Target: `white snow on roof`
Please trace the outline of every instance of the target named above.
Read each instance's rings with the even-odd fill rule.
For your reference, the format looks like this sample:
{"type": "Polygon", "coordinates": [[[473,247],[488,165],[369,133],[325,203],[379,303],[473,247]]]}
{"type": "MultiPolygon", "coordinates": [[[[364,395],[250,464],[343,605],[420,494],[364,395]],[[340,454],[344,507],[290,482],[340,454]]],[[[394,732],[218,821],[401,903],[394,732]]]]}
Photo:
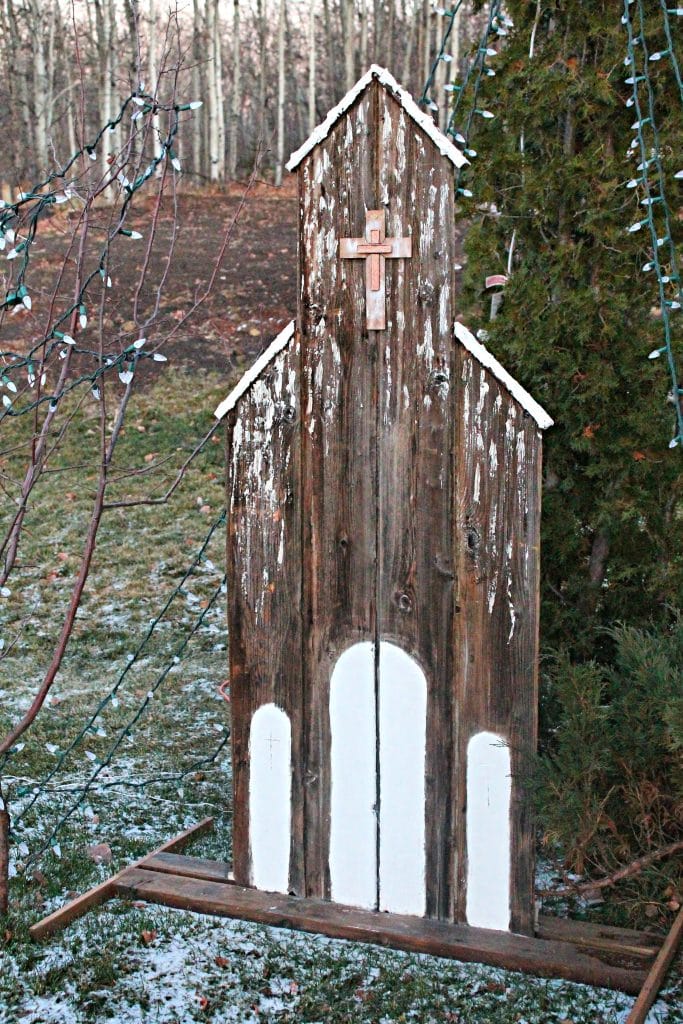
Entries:
{"type": "Polygon", "coordinates": [[[454,328],[456,336],[466,349],[502,383],[519,404],[533,417],[541,429],[545,429],[553,425],[553,420],[545,411],[517,381],[509,374],[488,350],[474,336],[462,323],[456,322],[454,328]]]}
{"type": "Polygon", "coordinates": [[[468,161],[460,151],[436,126],[429,115],[419,107],[412,97],[397,82],[388,70],[374,64],[370,68],[336,106],[332,108],[325,119],[313,132],[300,148],[293,153],[286,165],[287,170],[293,171],[311,151],[317,145],[327,137],[335,124],[375,78],[392,93],[405,111],[428,135],[442,155],[450,159],[456,168],[468,165],[468,161]]]}
{"type": "Polygon", "coordinates": [[[293,336],[295,328],[295,323],[293,319],[278,335],[274,340],[255,361],[251,367],[245,372],[239,382],[215,410],[214,416],[220,421],[229,411],[233,409],[238,401],[265,368],[279,352],[285,348],[293,336]]]}

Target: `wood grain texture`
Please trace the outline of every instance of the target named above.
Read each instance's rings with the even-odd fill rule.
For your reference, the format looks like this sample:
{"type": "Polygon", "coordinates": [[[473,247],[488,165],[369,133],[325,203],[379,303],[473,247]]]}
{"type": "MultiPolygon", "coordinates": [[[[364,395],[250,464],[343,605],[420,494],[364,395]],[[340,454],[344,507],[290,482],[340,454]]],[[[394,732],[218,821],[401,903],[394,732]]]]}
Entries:
{"type": "Polygon", "coordinates": [[[290,892],[304,892],[302,764],[301,615],[301,495],[299,375],[300,348],[297,334],[242,398],[228,416],[228,529],[227,556],[232,726],[234,825],[233,832],[233,867],[236,879],[243,884],[251,884],[249,837],[249,741],[252,716],[259,706],[272,702],[288,714],[292,731],[292,802],[290,892]]]}
{"type": "Polygon", "coordinates": [[[291,715],[293,743],[292,891],[312,897],[329,899],[330,758],[330,678],[339,656],[356,642],[389,640],[418,662],[428,682],[426,777],[427,915],[444,921],[464,921],[466,903],[466,752],[470,738],[481,730],[497,733],[510,745],[512,764],[511,927],[530,934],[533,920],[533,826],[523,784],[536,742],[538,592],[541,441],[538,427],[503,385],[452,336],[456,309],[453,167],[389,93],[374,80],[299,166],[299,295],[297,340],[244,395],[229,422],[230,479],[229,576],[235,772],[235,876],[240,883],[249,882],[248,817],[248,723],[257,705],[271,700],[291,715]],[[384,210],[388,237],[411,239],[411,257],[385,260],[387,328],[366,330],[366,281],[362,261],[341,259],[340,240],[362,237],[368,211],[384,210]],[[265,426],[274,397],[273,372],[286,360],[295,374],[291,402],[298,395],[295,423],[265,426]]]}
{"type": "Polygon", "coordinates": [[[388,329],[376,339],[381,348],[379,362],[378,457],[379,495],[378,546],[378,626],[381,637],[397,643],[419,662],[428,681],[428,714],[426,772],[427,915],[447,920],[453,919],[454,883],[452,807],[453,693],[453,619],[454,569],[452,552],[454,471],[453,335],[455,242],[452,164],[438,153],[390,94],[381,91],[378,184],[380,202],[387,208],[387,235],[412,237],[412,258],[387,263],[388,329]]]}
{"type": "Polygon", "coordinates": [[[457,586],[455,645],[457,654],[456,689],[458,720],[456,747],[456,837],[458,872],[458,920],[464,920],[466,873],[466,750],[471,736],[486,729],[499,735],[510,745],[512,765],[511,847],[511,926],[514,931],[531,935],[533,926],[534,832],[526,785],[532,753],[536,750],[538,686],[537,675],[541,436],[536,424],[491,374],[460,346],[457,353],[458,402],[456,418],[458,459],[454,532],[457,586]]]}
{"type": "Polygon", "coordinates": [[[365,328],[365,277],[361,262],[339,259],[339,238],[360,236],[365,225],[365,209],[374,209],[374,147],[371,142],[376,129],[378,86],[371,86],[338,125],[299,167],[300,219],[300,325],[302,336],[302,462],[304,579],[303,584],[305,727],[304,744],[306,893],[311,896],[329,897],[330,746],[329,685],[333,666],[341,653],[355,642],[375,639],[376,519],[376,349],[365,328]]]}
{"type": "Polygon", "coordinates": [[[177,876],[137,868],[126,871],[117,881],[116,893],[124,898],[145,900],[176,908],[254,921],[262,924],[290,928],[415,952],[456,959],[467,962],[479,962],[542,976],[637,992],[645,977],[645,971],[626,969],[564,943],[472,928],[424,918],[360,910],[322,900],[289,897],[221,883],[177,876]]]}

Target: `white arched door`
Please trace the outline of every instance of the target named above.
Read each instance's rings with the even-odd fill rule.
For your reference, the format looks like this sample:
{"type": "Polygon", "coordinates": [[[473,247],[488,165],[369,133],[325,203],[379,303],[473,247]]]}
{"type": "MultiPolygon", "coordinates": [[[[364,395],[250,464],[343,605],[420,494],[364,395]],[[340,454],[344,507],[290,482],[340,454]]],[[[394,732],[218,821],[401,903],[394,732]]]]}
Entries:
{"type": "Polygon", "coordinates": [[[422,916],[425,911],[425,775],[427,683],[421,668],[404,650],[388,642],[381,641],[377,658],[373,642],[361,642],[343,652],[335,666],[330,683],[331,764],[330,878],[332,899],[338,903],[422,916]]]}

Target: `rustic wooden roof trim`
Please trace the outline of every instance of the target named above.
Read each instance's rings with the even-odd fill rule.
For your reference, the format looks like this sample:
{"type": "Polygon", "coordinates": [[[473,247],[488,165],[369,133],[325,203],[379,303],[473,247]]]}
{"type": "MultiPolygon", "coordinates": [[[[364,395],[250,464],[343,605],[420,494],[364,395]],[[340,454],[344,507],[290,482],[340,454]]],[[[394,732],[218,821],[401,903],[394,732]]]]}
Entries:
{"type": "Polygon", "coordinates": [[[511,376],[485,347],[462,323],[456,322],[454,330],[457,338],[479,363],[491,371],[498,381],[503,384],[516,401],[532,416],[542,430],[553,425],[553,420],[522,386],[511,376]]]}
{"type": "Polygon", "coordinates": [[[245,393],[278,353],[286,347],[294,334],[296,321],[292,320],[277,336],[264,352],[258,357],[252,365],[243,375],[239,382],[215,410],[214,416],[220,421],[230,411],[234,408],[238,401],[245,393]]]}
{"type": "Polygon", "coordinates": [[[388,70],[374,63],[370,68],[334,108],[330,110],[326,118],[312,133],[302,146],[293,153],[286,165],[287,170],[293,171],[316,146],[327,138],[336,123],[375,78],[392,93],[404,110],[430,138],[442,155],[450,159],[456,168],[461,168],[469,163],[457,147],[437,128],[431,118],[397,82],[388,70]]]}

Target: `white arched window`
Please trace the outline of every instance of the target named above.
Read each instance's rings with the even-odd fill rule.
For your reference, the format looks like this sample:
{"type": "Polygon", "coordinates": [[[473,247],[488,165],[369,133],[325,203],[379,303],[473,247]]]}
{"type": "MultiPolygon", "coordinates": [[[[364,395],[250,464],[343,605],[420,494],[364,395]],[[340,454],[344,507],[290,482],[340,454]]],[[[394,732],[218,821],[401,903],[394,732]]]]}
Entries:
{"type": "Polygon", "coordinates": [[[258,708],[252,717],[250,729],[249,822],[252,885],[261,890],[286,893],[289,888],[289,871],[291,836],[291,726],[287,714],[272,702],[258,708]]]}
{"type": "Polygon", "coordinates": [[[511,774],[510,749],[501,736],[484,731],[472,737],[467,748],[467,888],[466,911],[468,925],[499,930],[508,930],[510,923],[510,816],[511,774]]]}

